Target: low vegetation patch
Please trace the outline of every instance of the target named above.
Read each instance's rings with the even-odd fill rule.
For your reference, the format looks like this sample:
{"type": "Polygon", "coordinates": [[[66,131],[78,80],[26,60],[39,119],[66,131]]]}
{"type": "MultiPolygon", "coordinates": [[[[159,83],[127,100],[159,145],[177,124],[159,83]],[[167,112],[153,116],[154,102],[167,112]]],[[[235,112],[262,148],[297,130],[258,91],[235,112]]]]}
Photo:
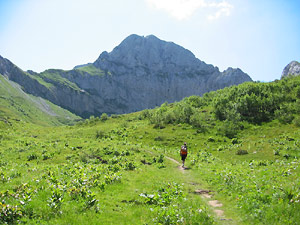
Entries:
{"type": "Polygon", "coordinates": [[[249,83],[206,94],[202,97],[193,96],[176,103],[165,103],[160,107],[126,115],[93,117],[82,121],[73,126],[41,126],[8,116],[10,111],[0,105],[0,224],[123,224],[125,219],[130,224],[220,224],[229,222],[217,217],[200,196],[193,194],[197,189],[209,188],[214,194],[214,198],[223,202],[222,209],[226,218],[231,218],[233,223],[256,224],[298,224],[300,220],[300,194],[299,159],[300,155],[299,106],[299,77],[269,83],[249,83]],[[180,161],[179,150],[183,142],[187,142],[189,152],[185,165],[187,170],[179,170],[174,162],[170,161],[168,156],[180,161]]]}

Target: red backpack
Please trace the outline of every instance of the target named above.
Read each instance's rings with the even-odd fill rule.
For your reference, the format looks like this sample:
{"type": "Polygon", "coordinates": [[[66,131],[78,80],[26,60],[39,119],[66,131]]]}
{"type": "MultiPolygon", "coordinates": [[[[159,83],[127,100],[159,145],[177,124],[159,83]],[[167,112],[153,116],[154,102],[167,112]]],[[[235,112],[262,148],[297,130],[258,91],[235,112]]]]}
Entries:
{"type": "Polygon", "coordinates": [[[183,145],[182,144],[180,154],[183,155],[187,155],[187,147],[183,145]]]}

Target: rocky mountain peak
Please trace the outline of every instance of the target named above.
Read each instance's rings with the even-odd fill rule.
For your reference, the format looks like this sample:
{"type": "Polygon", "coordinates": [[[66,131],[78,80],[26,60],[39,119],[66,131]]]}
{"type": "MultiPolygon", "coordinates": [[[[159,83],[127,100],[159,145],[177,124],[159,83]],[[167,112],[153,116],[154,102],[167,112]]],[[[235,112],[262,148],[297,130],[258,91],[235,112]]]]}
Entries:
{"type": "Polygon", "coordinates": [[[288,76],[296,76],[300,75],[300,63],[296,61],[293,61],[289,63],[284,69],[281,76],[281,79],[288,76]]]}
{"type": "Polygon", "coordinates": [[[133,34],[126,38],[116,47],[115,47],[111,53],[103,52],[95,62],[95,66],[105,70],[109,68],[113,70],[113,72],[122,73],[122,69],[119,67],[124,67],[136,70],[138,67],[142,67],[146,69],[151,69],[152,72],[171,73],[179,73],[183,70],[195,73],[203,70],[211,73],[212,71],[219,70],[211,65],[208,65],[196,58],[194,54],[190,51],[174,43],[161,40],[153,35],[146,36],[146,37],[133,34]]]}

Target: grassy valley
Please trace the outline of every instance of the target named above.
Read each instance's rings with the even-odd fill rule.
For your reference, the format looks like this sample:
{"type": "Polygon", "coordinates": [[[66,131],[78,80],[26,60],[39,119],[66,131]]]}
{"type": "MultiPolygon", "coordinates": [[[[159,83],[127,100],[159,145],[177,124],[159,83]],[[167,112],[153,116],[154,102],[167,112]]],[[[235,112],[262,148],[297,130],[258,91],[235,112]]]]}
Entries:
{"type": "MultiPolygon", "coordinates": [[[[53,126],[53,121],[43,120],[48,122],[47,126],[37,123],[8,104],[9,100],[1,98],[0,133],[0,223],[5,224],[172,224],[297,224],[300,220],[300,160],[300,116],[300,76],[270,83],[247,83],[206,94],[202,97],[193,96],[172,104],[165,103],[158,108],[125,115],[105,115],[83,120],[72,126],[53,126]],[[189,152],[185,170],[181,169],[179,164],[172,159],[179,161],[179,149],[183,142],[188,142],[189,152]],[[216,208],[209,203],[214,199],[223,204],[216,208]],[[11,119],[21,117],[21,122],[11,119]]],[[[27,110],[28,104],[25,103],[19,107],[27,110]]],[[[7,81],[1,78],[0,85],[7,81]]]]}

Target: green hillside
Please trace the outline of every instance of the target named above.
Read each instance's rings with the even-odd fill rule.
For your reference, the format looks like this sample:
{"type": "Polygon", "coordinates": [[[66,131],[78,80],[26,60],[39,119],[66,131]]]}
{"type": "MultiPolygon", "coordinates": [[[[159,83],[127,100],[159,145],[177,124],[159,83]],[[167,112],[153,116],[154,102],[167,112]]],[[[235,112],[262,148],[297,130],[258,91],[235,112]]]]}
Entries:
{"type": "Polygon", "coordinates": [[[48,101],[41,98],[30,95],[25,93],[19,85],[9,80],[5,76],[0,75],[0,118],[2,121],[6,121],[10,118],[13,119],[22,120],[42,125],[54,125],[71,124],[80,119],[81,118],[55,105],[48,101]]]}
{"type": "Polygon", "coordinates": [[[97,68],[92,64],[84,66],[78,68],[77,70],[76,68],[76,71],[80,71],[82,73],[87,73],[92,76],[101,76],[105,75],[105,72],[98,68],[97,68]]]}
{"type": "Polygon", "coordinates": [[[57,224],[298,224],[300,220],[300,159],[300,117],[300,76],[270,83],[247,83],[215,92],[206,93],[203,97],[192,96],[178,103],[164,104],[158,108],[130,114],[95,117],[80,122],[73,126],[61,126],[45,127],[28,122],[6,119],[10,122],[0,121],[0,223],[57,224]],[[183,142],[187,142],[190,151],[184,169],[180,166],[179,149],[183,142]]]}
{"type": "Polygon", "coordinates": [[[71,70],[49,69],[45,71],[38,74],[39,73],[33,73],[35,74],[30,76],[37,80],[43,85],[48,88],[50,88],[54,85],[59,86],[64,86],[76,91],[80,91],[81,89],[73,82],[67,79],[66,77],[73,76],[78,76],[82,77],[87,76],[101,76],[105,75],[105,72],[97,68],[92,64],[90,65],[84,66],[77,69],[71,70]]]}

